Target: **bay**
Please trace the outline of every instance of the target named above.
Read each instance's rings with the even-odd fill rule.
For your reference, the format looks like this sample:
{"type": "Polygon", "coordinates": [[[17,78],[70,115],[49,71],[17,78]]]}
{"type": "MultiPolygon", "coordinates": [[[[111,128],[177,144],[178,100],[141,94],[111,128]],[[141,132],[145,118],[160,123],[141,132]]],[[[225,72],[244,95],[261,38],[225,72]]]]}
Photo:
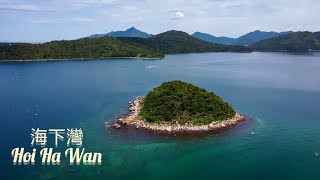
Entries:
{"type": "MultiPolygon", "coordinates": [[[[0,63],[0,162],[2,179],[67,179],[71,178],[88,179],[254,179],[319,179],[320,158],[315,156],[316,152],[320,153],[320,70],[320,55],[316,53],[297,54],[279,53],[211,53],[168,55],[164,60],[146,60],[108,59],[77,61],[17,62],[0,63]],[[123,129],[118,131],[105,129],[104,122],[114,121],[118,114],[127,113],[127,103],[137,96],[144,95],[163,82],[171,80],[182,80],[214,92],[222,97],[240,112],[252,118],[220,134],[197,137],[171,137],[123,129]],[[11,150],[16,147],[24,147],[31,150],[30,139],[31,128],[82,128],[84,132],[84,148],[88,151],[103,153],[103,161],[101,166],[71,166],[64,160],[59,166],[25,165],[12,165],[11,150]]],[[[54,150],[66,150],[65,142],[60,142],[59,148],[54,150]]]]}

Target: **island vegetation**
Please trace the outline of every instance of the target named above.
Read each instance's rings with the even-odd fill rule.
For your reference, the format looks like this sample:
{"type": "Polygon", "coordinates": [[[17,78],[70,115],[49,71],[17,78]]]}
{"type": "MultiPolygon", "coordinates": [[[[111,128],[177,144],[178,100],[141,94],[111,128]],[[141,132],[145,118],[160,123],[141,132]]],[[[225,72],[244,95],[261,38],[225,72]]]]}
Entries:
{"type": "MultiPolygon", "coordinates": [[[[176,80],[164,83],[150,91],[145,97],[137,97],[135,101],[129,103],[129,108],[130,112],[128,116],[118,119],[118,122],[124,125],[134,126],[136,128],[140,128],[154,131],[167,132],[192,132],[196,131],[198,132],[220,130],[244,120],[244,117],[237,113],[230,105],[217,95],[202,88],[197,87],[191,84],[176,80]]],[[[106,124],[107,127],[117,128],[117,129],[122,127],[118,124],[110,125],[106,124]]]]}

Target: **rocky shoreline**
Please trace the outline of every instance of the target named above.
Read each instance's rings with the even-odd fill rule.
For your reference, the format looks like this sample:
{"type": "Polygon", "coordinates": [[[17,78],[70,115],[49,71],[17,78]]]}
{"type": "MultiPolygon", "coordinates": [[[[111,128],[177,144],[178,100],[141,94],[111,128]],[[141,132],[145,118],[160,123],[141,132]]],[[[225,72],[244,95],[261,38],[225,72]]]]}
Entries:
{"type": "Polygon", "coordinates": [[[241,115],[238,113],[235,114],[235,116],[229,119],[225,120],[221,122],[212,122],[211,124],[205,125],[197,125],[187,124],[181,125],[178,123],[173,123],[167,124],[163,123],[163,124],[150,123],[146,121],[139,119],[138,115],[139,115],[141,107],[141,103],[142,103],[144,98],[140,96],[133,101],[135,102],[129,102],[129,110],[130,112],[128,116],[122,118],[118,118],[116,124],[112,125],[108,125],[106,126],[111,127],[117,129],[122,127],[118,124],[120,124],[124,126],[131,126],[137,129],[141,129],[148,130],[156,132],[165,132],[169,133],[174,132],[172,133],[181,132],[200,132],[219,131],[223,130],[235,125],[240,122],[245,120],[245,117],[241,115]]]}

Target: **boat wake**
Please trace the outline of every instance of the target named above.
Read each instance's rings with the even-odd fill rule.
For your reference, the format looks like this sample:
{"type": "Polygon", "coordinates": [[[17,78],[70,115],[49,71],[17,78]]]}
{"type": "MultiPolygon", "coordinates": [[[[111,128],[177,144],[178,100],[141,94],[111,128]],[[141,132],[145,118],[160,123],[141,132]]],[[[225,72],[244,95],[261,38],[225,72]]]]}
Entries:
{"type": "Polygon", "coordinates": [[[148,69],[154,68],[159,66],[146,66],[147,70],[148,69]]]}

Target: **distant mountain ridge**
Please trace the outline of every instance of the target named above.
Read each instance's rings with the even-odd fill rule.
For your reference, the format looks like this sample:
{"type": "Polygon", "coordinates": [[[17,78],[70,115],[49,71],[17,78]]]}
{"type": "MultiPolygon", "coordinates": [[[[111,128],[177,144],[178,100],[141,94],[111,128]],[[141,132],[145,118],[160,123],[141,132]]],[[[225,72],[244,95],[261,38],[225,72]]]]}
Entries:
{"type": "Polygon", "coordinates": [[[292,31],[282,32],[276,32],[270,31],[272,32],[267,32],[256,30],[256,31],[248,33],[247,34],[242,36],[238,38],[237,39],[237,44],[247,45],[251,45],[259,41],[276,37],[293,33],[292,31]]]}
{"type": "Polygon", "coordinates": [[[239,38],[219,37],[214,36],[209,34],[199,32],[195,32],[192,36],[209,42],[221,44],[232,45],[242,45],[249,46],[259,41],[284,35],[292,33],[292,31],[282,32],[272,32],[274,31],[269,32],[261,31],[258,30],[251,32],[239,37],[239,38]]]}
{"type": "MultiPolygon", "coordinates": [[[[292,31],[282,32],[275,32],[271,31],[269,32],[257,30],[252,32],[251,32],[237,38],[223,37],[225,36],[219,37],[217,37],[206,33],[198,32],[193,33],[192,36],[199,39],[209,42],[218,44],[231,45],[240,45],[249,46],[259,41],[276,37],[292,33],[292,31]]],[[[139,30],[134,27],[132,27],[124,31],[112,31],[108,33],[104,34],[95,34],[88,37],[90,38],[98,38],[107,36],[112,37],[130,37],[149,38],[153,36],[153,35],[139,30]]]]}
{"type": "Polygon", "coordinates": [[[214,43],[220,44],[224,44],[229,45],[234,44],[235,40],[235,39],[227,37],[217,37],[206,33],[196,32],[192,34],[192,36],[202,40],[214,43]]]}
{"type": "Polygon", "coordinates": [[[107,36],[112,37],[136,37],[147,38],[152,36],[152,35],[145,32],[139,30],[134,27],[132,27],[124,31],[112,31],[108,33],[104,34],[95,34],[88,37],[91,38],[98,38],[107,36]]]}
{"type": "Polygon", "coordinates": [[[194,37],[185,32],[181,31],[172,30],[162,33],[158,34],[146,39],[142,38],[118,38],[123,42],[128,44],[147,48],[155,51],[160,52],[167,54],[186,53],[211,52],[225,52],[229,51],[236,52],[248,52],[252,51],[250,48],[243,46],[226,45],[211,43],[194,37]]]}

